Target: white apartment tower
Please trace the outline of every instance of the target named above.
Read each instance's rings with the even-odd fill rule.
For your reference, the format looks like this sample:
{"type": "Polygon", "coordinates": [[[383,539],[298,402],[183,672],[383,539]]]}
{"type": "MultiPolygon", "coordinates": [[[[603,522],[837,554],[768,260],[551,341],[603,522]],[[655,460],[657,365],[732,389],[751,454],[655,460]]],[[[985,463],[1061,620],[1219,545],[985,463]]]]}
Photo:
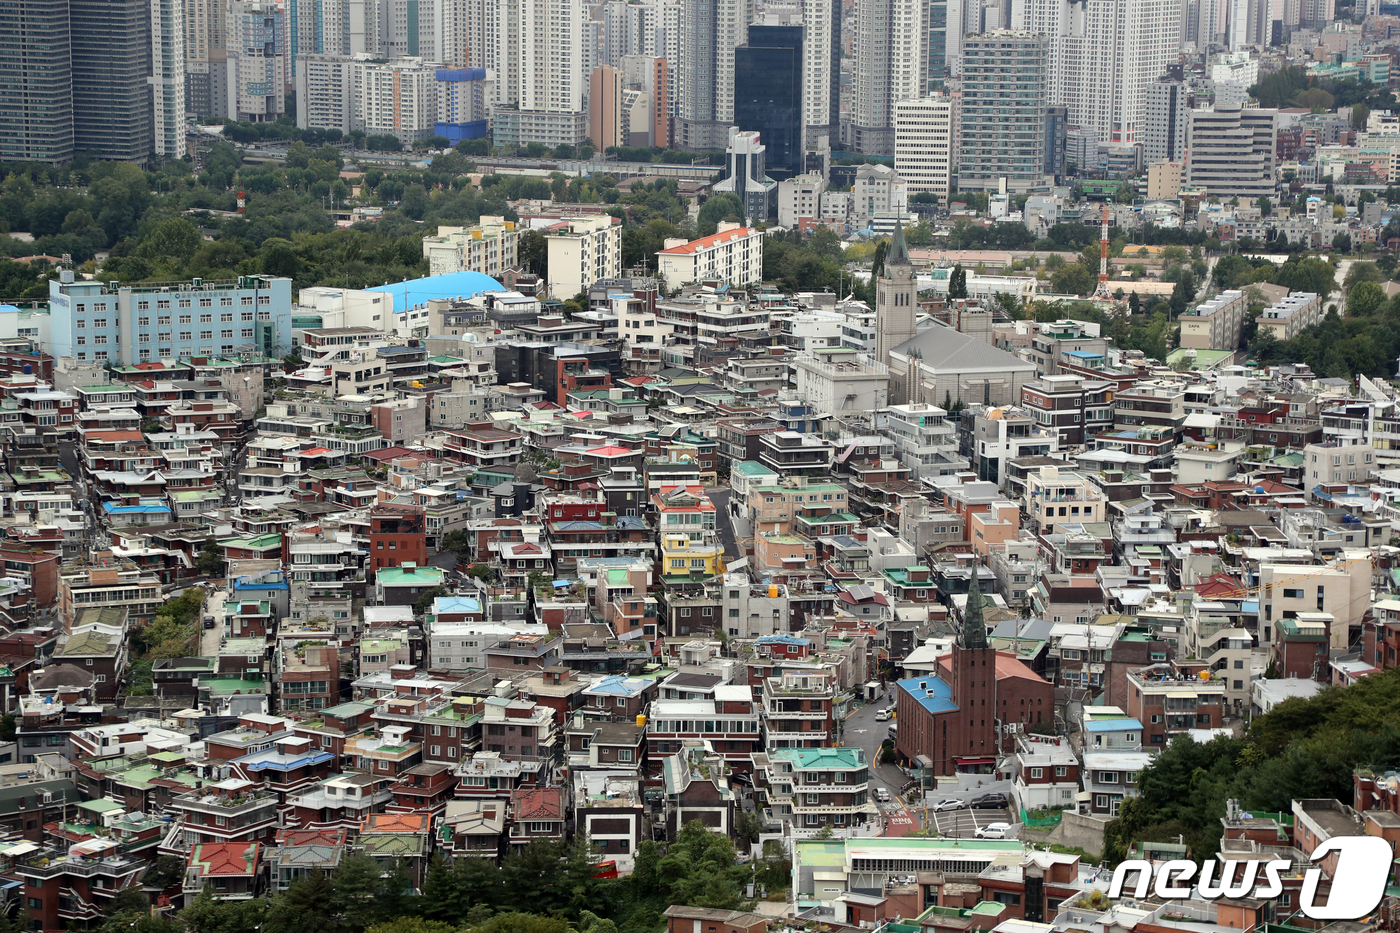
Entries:
{"type": "Polygon", "coordinates": [[[583,111],[585,77],[581,67],[579,52],[583,29],[583,12],[581,0],[498,0],[493,68],[496,79],[496,97],[498,105],[516,107],[520,110],[544,113],[576,114],[583,111]]]}
{"type": "Polygon", "coordinates": [[[234,0],[230,15],[227,42],[227,104],[229,117],[237,121],[270,122],[285,112],[285,92],[289,75],[283,10],[269,4],[234,0]]]}
{"type": "Polygon", "coordinates": [[[1183,158],[1190,115],[1188,88],[1181,82],[1164,75],[1147,86],[1145,101],[1145,115],[1141,134],[1144,162],[1148,165],[1163,161],[1179,161],[1183,158]]]}
{"type": "Polygon", "coordinates": [[[891,154],[894,148],[894,106],[898,101],[926,96],[928,75],[927,30],[927,2],[923,0],[857,0],[853,107],[848,144],[856,151],[869,154],[891,154]]]}
{"type": "Polygon", "coordinates": [[[149,80],[152,87],[153,119],[152,146],[157,153],[170,158],[177,158],[185,154],[186,72],[184,9],[183,0],[151,0],[152,75],[149,80]]]}
{"type": "Polygon", "coordinates": [[[1272,195],[1275,187],[1276,131],[1277,111],[1245,108],[1217,104],[1214,108],[1192,110],[1188,135],[1186,169],[1186,185],[1205,187],[1211,197],[1239,197],[1244,201],[1272,195]]]}
{"type": "Polygon", "coordinates": [[[437,112],[437,95],[436,74],[439,64],[410,58],[383,63],[355,61],[351,70],[352,104],[352,129],[362,129],[368,135],[394,135],[406,143],[432,135],[437,112]]]}
{"type": "Polygon", "coordinates": [[[353,75],[355,63],[345,55],[298,55],[298,66],[295,78],[295,90],[297,105],[297,125],[304,129],[338,129],[347,135],[354,128],[353,109],[353,75]]]}
{"type": "Polygon", "coordinates": [[[838,139],[840,130],[840,73],[842,0],[803,0],[803,73],[802,96],[806,147],[814,146],[818,137],[825,136],[832,140],[838,139]]]}
{"type": "Polygon", "coordinates": [[[681,0],[677,72],[678,113],[676,123],[676,146],[688,150],[718,150],[727,147],[734,112],[734,49],[747,42],[749,24],[753,18],[753,0],[681,0]]]}
{"type": "Polygon", "coordinates": [[[1012,22],[1015,27],[1050,37],[1047,105],[1067,107],[1069,124],[1094,128],[1099,140],[1107,144],[1131,144],[1141,141],[1148,87],[1177,60],[1182,10],[1181,0],[1024,0],[1012,22]]]}
{"type": "Polygon", "coordinates": [[[895,144],[895,172],[906,181],[908,194],[927,192],[935,193],[945,204],[950,192],[956,127],[954,100],[946,97],[927,97],[896,102],[894,114],[895,144]]]}

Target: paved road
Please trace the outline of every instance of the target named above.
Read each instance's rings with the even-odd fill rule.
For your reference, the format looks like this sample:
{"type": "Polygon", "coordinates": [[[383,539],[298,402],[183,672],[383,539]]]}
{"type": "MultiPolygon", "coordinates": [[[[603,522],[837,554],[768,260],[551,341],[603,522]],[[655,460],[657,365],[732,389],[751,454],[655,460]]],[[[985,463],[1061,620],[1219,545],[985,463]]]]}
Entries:
{"type": "Polygon", "coordinates": [[[216,625],[211,629],[204,629],[202,616],[200,620],[200,652],[202,656],[209,657],[217,656],[219,647],[226,628],[224,604],[228,597],[227,589],[219,588],[209,592],[205,603],[204,615],[214,615],[216,625]]]}
{"type": "Polygon", "coordinates": [[[705,490],[716,510],[716,529],[724,549],[726,562],[739,559],[742,555],[738,547],[729,511],[729,498],[732,490],[724,487],[714,487],[705,490]]]}
{"type": "MultiPolygon", "coordinates": [[[[917,831],[924,826],[925,812],[920,805],[923,801],[900,798],[899,792],[909,779],[901,768],[888,764],[872,765],[871,790],[883,786],[894,798],[893,806],[880,806],[889,819],[886,835],[903,835],[917,831]]],[[[862,748],[870,761],[875,762],[880,745],[888,735],[888,722],[875,721],[876,712],[891,702],[887,693],[883,698],[859,708],[843,722],[842,745],[862,748]]],[[[1019,813],[1013,798],[1012,810],[947,811],[941,814],[927,814],[929,820],[941,835],[971,838],[977,828],[992,822],[1017,823],[1019,813]]],[[[1011,781],[997,781],[983,775],[967,775],[955,786],[931,790],[929,800],[950,798],[968,800],[986,793],[998,792],[1013,796],[1011,781]]]]}

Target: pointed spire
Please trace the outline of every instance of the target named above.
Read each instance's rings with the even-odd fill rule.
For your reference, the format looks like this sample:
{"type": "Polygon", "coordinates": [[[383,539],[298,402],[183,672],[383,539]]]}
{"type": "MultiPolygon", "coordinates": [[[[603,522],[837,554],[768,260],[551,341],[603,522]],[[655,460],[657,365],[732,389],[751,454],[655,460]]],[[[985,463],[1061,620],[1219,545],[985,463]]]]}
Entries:
{"type": "Polygon", "coordinates": [[[897,224],[884,263],[886,277],[893,277],[890,273],[890,266],[907,266],[912,265],[905,240],[902,227],[902,219],[897,224]]]}
{"type": "Polygon", "coordinates": [[[978,582],[978,564],[973,564],[969,590],[962,628],[961,647],[969,650],[984,649],[988,647],[985,622],[983,615],[983,602],[978,582]]]}

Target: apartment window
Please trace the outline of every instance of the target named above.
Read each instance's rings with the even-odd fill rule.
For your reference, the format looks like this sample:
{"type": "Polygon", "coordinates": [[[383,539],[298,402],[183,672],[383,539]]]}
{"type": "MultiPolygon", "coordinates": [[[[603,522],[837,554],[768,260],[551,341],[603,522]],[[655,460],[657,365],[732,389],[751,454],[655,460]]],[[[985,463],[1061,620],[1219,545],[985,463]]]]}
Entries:
{"type": "Polygon", "coordinates": [[[160,315],[157,319],[158,326],[169,326],[171,323],[171,316],[167,315],[160,315]]]}
{"type": "Polygon", "coordinates": [[[213,305],[213,301],[212,297],[201,297],[199,300],[199,307],[203,308],[212,307],[213,305]]]}
{"type": "Polygon", "coordinates": [[[207,324],[212,323],[212,314],[200,314],[199,317],[199,323],[203,324],[207,324]]]}
{"type": "Polygon", "coordinates": [[[1034,767],[1030,769],[1030,777],[1033,779],[1038,779],[1042,778],[1044,773],[1042,767],[1034,767]]]}
{"type": "Polygon", "coordinates": [[[220,319],[220,323],[232,323],[234,318],[233,317],[233,312],[221,314],[220,319]]]}
{"type": "Polygon", "coordinates": [[[1304,598],[1304,591],[1300,589],[1285,588],[1283,591],[1283,597],[1287,599],[1300,599],[1304,598]]]}
{"type": "Polygon", "coordinates": [[[192,323],[192,316],[187,314],[183,314],[178,316],[178,323],[184,325],[188,325],[192,323]]]}
{"type": "Polygon", "coordinates": [[[1062,777],[1066,776],[1067,772],[1066,766],[1055,766],[1055,777],[1062,777]]]}
{"type": "Polygon", "coordinates": [[[220,307],[231,307],[233,303],[232,298],[227,296],[220,297],[220,307]]]}
{"type": "Polygon", "coordinates": [[[204,341],[213,340],[213,332],[206,330],[200,332],[200,340],[204,341]]]}
{"type": "Polygon", "coordinates": [[[138,317],[138,326],[149,326],[150,321],[149,317],[138,317]]]}

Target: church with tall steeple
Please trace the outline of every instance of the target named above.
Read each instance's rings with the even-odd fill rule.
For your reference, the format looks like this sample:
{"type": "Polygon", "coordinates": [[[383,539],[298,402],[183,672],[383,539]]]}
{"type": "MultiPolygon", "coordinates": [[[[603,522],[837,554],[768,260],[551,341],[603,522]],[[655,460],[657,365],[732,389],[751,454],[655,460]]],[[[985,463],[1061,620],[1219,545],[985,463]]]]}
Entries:
{"type": "MultiPolygon", "coordinates": [[[[876,339],[875,358],[887,367],[891,365],[891,350],[915,336],[915,323],[917,311],[917,285],[913,266],[909,256],[901,222],[897,225],[885,257],[882,271],[876,282],[876,339]]],[[[910,396],[906,386],[896,386],[893,374],[890,389],[891,403],[902,403],[908,401],[910,396]]]]}
{"type": "Polygon", "coordinates": [[[1009,738],[1012,730],[1054,720],[1054,688],[1010,652],[995,650],[990,641],[984,617],[986,602],[980,591],[977,565],[973,565],[960,631],[950,651],[937,657],[937,670],[904,678],[895,685],[895,704],[898,727],[895,752],[911,766],[929,770],[936,776],[965,772],[989,773],[997,769],[1002,753],[1014,747],[1009,738]]]}

